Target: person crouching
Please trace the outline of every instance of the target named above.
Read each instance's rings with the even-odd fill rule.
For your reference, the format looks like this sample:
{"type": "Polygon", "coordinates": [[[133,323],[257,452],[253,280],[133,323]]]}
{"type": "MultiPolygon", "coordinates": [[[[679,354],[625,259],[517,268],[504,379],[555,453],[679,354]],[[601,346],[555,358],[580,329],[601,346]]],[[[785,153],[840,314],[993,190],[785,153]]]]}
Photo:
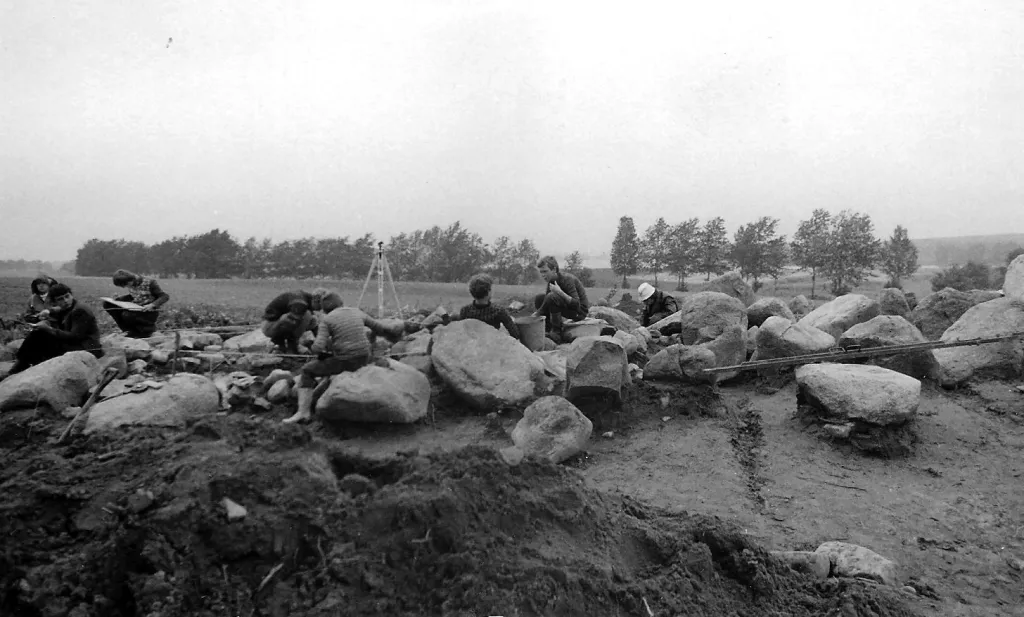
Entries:
{"type": "Polygon", "coordinates": [[[276,345],[287,353],[299,354],[298,342],[306,331],[317,331],[318,323],[312,311],[321,309],[322,298],[326,290],[318,289],[311,294],[304,291],[296,291],[284,292],[273,299],[265,308],[262,332],[276,345]]]}
{"type": "Polygon", "coordinates": [[[8,374],[15,374],[51,359],[73,351],[86,350],[99,359],[104,355],[99,338],[99,330],[96,318],[90,309],[76,300],[68,286],[59,283],[49,288],[48,297],[57,320],[56,326],[44,319],[29,333],[16,353],[16,362],[8,374]]]}
{"type": "Polygon", "coordinates": [[[153,335],[156,330],[156,323],[160,314],[158,309],[170,300],[169,295],[162,290],[156,279],[139,275],[123,269],[118,269],[112,277],[113,285],[126,289],[127,293],[114,299],[120,301],[133,302],[141,306],[143,310],[127,310],[105,301],[103,305],[104,310],[113,318],[117,326],[130,338],[146,338],[153,335]]]}
{"type": "Polygon", "coordinates": [[[396,339],[404,335],[405,325],[401,322],[389,327],[356,308],[344,307],[341,297],[332,292],[325,295],[321,301],[323,310],[326,314],[320,321],[312,350],[319,358],[302,366],[297,390],[298,410],[294,415],[284,420],[285,423],[305,422],[311,419],[313,392],[318,377],[327,377],[356,370],[370,363],[372,356],[372,347],[364,328],[369,328],[373,333],[396,339]]]}

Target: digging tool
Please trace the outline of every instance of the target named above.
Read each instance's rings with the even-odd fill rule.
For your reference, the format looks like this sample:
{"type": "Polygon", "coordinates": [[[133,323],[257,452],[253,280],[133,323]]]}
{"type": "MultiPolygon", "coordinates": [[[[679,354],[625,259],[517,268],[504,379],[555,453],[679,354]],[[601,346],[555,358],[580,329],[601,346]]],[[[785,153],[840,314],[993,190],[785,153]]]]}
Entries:
{"type": "Polygon", "coordinates": [[[102,391],[117,375],[118,371],[113,367],[108,367],[105,371],[101,380],[92,394],[80,411],[75,416],[64,430],[55,443],[61,445],[69,441],[72,435],[74,427],[78,425],[86,418],[89,411],[98,401],[102,391]]]}

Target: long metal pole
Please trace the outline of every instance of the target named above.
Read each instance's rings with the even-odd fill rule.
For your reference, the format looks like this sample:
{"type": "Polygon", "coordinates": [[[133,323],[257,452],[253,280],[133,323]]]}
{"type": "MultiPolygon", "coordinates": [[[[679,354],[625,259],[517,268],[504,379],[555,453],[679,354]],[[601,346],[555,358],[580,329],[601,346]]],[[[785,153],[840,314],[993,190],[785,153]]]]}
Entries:
{"type": "Polygon", "coordinates": [[[383,245],[383,241],[378,243],[378,252],[377,256],[378,266],[378,311],[377,318],[381,320],[384,316],[384,278],[383,245]]]}
{"type": "Polygon", "coordinates": [[[945,342],[938,341],[923,343],[916,343],[840,352],[825,352],[807,355],[748,362],[736,365],[703,369],[703,373],[710,374],[741,370],[749,370],[763,367],[808,364],[822,361],[888,355],[926,350],[1004,342],[1024,337],[1024,332],[1000,337],[982,338],[959,341],[945,342]]]}

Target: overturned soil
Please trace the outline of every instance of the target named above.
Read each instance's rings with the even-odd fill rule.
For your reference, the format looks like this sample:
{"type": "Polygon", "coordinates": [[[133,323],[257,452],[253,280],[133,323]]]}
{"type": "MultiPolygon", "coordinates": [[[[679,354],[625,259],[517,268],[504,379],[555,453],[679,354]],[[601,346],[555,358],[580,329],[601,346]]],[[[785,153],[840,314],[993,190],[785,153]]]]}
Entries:
{"type": "Polygon", "coordinates": [[[862,581],[831,579],[819,583],[778,563],[733,524],[716,518],[671,511],[590,487],[576,468],[529,461],[510,467],[492,447],[474,446],[426,454],[408,452],[370,458],[304,427],[281,425],[279,419],[235,414],[206,419],[177,434],[142,428],[113,437],[89,436],[61,448],[48,444],[65,422],[43,411],[0,416],[3,553],[0,557],[0,613],[7,615],[88,617],[218,615],[651,615],[732,615],[912,616],[895,592],[862,581]],[[224,497],[248,509],[243,520],[227,521],[224,497]]]}

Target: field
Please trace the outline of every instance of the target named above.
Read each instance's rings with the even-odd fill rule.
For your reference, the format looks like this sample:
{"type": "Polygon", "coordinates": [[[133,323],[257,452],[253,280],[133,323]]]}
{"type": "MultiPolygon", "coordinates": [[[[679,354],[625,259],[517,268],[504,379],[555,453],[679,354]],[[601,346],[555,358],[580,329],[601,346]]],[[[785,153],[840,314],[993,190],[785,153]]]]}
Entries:
{"type": "MultiPolygon", "coordinates": [[[[0,413],[0,534],[11,539],[0,554],[0,586],[33,596],[37,612],[16,613],[0,598],[0,614],[49,615],[415,615],[746,615],[957,616],[1024,615],[1024,457],[1024,412],[1017,383],[981,382],[952,393],[924,383],[912,455],[891,459],[869,457],[823,438],[797,420],[793,380],[769,383],[749,375],[720,387],[720,392],[638,383],[628,392],[622,413],[591,409],[595,433],[585,453],[558,469],[534,462],[509,470],[492,452],[510,443],[507,433],[519,417],[515,411],[484,418],[441,394],[429,422],[401,427],[281,425],[291,408],[217,415],[180,433],[147,429],[106,437],[89,437],[64,448],[49,444],[67,421],[49,412],[0,413]],[[902,590],[851,581],[817,583],[771,567],[750,574],[739,564],[763,550],[810,550],[830,539],[860,544],[898,562],[902,590]],[[336,481],[354,470],[372,479],[378,492],[354,499],[337,494],[336,481]],[[251,513],[243,526],[228,526],[216,504],[224,494],[241,495],[251,513]],[[162,508],[135,513],[108,508],[138,490],[149,490],[162,508]],[[273,583],[260,584],[277,563],[285,564],[273,583]]],[[[168,319],[255,323],[264,304],[280,290],[321,285],[341,290],[348,304],[356,304],[363,282],[167,280],[161,282],[173,298],[168,319]]],[[[454,308],[466,302],[464,285],[398,283],[398,297],[408,309],[454,308]]],[[[0,279],[0,314],[18,312],[27,294],[28,279],[0,279]]],[[[71,278],[66,281],[85,303],[115,291],[107,279],[71,278]]],[[[809,293],[809,281],[800,275],[761,290],[784,297],[809,293]]],[[[527,300],[537,288],[498,286],[496,300],[527,300]]],[[[921,299],[930,290],[925,272],[904,285],[921,299]]],[[[882,281],[873,280],[857,291],[874,295],[882,281]]],[[[377,304],[373,283],[362,305],[377,304]]],[[[592,302],[610,290],[597,287],[592,302]]]]}

